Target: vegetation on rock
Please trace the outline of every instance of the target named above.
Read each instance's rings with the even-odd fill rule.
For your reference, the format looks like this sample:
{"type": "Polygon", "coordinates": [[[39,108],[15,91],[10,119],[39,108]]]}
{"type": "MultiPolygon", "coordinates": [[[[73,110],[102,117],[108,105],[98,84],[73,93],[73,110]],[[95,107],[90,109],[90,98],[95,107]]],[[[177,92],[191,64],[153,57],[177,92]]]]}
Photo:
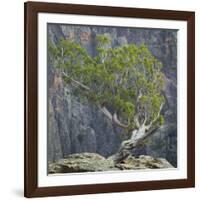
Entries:
{"type": "Polygon", "coordinates": [[[96,35],[96,56],[90,56],[86,49],[85,49],[73,41],[62,39],[55,45],[50,42],[48,44],[50,55],[50,60],[53,66],[61,70],[63,79],[74,94],[84,103],[86,100],[91,102],[99,108],[111,122],[115,126],[117,126],[123,129],[125,133],[130,134],[130,139],[122,142],[118,152],[113,156],[113,160],[118,163],[125,159],[130,154],[131,150],[140,144],[158,128],[165,122],[161,112],[165,101],[162,91],[165,84],[164,81],[164,75],[161,70],[162,65],[151,53],[145,45],[137,46],[134,44],[129,44],[112,48],[111,39],[105,35],[96,35]]]}
{"type": "Polygon", "coordinates": [[[130,156],[127,158],[122,162],[115,165],[114,164],[110,158],[107,159],[97,154],[93,153],[81,153],[79,154],[72,154],[69,156],[54,163],[49,164],[49,172],[50,174],[59,173],[76,173],[85,172],[106,171],[127,170],[152,169],[173,168],[173,167],[166,159],[160,158],[154,158],[150,156],[141,155],[138,159],[132,156],[130,156]]]}

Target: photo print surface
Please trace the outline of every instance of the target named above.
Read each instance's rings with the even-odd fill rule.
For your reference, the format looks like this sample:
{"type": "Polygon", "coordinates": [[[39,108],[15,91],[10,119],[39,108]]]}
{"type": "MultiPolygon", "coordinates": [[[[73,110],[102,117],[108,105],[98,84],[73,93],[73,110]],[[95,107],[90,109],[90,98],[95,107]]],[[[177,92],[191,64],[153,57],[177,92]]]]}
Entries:
{"type": "Polygon", "coordinates": [[[47,38],[48,42],[47,49],[47,116],[47,162],[48,174],[98,172],[132,170],[152,170],[177,168],[177,69],[177,30],[171,29],[159,29],[124,27],[81,25],[47,23],[47,38]]]}

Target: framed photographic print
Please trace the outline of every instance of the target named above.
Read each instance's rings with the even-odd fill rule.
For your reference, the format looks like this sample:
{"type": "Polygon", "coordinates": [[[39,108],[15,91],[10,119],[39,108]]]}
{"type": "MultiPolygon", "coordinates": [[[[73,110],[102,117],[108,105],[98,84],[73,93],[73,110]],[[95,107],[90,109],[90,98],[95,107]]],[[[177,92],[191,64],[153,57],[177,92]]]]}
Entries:
{"type": "Polygon", "coordinates": [[[193,12],[130,8],[33,2],[26,2],[25,7],[25,170],[25,197],[31,197],[116,192],[189,187],[194,187],[195,177],[194,133],[195,125],[195,84],[195,16],[193,12]]]}

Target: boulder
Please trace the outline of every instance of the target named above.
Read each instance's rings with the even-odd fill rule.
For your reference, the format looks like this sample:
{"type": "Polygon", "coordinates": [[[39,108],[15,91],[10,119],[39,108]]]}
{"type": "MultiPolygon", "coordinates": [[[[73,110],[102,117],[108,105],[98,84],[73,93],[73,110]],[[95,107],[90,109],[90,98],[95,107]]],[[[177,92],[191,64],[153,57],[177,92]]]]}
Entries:
{"type": "Polygon", "coordinates": [[[76,154],[72,154],[68,156],[67,157],[49,165],[49,173],[67,173],[86,172],[105,171],[112,170],[116,170],[116,169],[111,161],[98,154],[92,153],[78,153],[76,154]]]}
{"type": "Polygon", "coordinates": [[[147,169],[158,169],[169,168],[173,168],[173,167],[166,159],[162,158],[154,158],[150,156],[144,155],[142,155],[137,158],[131,156],[126,159],[121,163],[120,163],[115,166],[122,170],[126,170],[147,169]]]}

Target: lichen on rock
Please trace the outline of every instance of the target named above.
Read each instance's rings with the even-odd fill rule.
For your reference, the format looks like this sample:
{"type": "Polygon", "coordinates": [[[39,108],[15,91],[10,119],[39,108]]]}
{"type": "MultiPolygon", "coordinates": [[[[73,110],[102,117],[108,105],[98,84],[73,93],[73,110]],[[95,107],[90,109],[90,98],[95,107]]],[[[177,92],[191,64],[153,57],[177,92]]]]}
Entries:
{"type": "Polygon", "coordinates": [[[49,164],[49,172],[50,174],[61,173],[68,173],[89,172],[108,171],[125,170],[129,170],[150,169],[158,169],[169,168],[173,168],[173,167],[166,159],[162,158],[154,158],[150,156],[141,155],[140,157],[136,158],[132,156],[130,156],[121,163],[119,163],[115,165],[111,158],[106,159],[106,158],[98,154],[94,153],[81,153],[77,154],[72,154],[54,163],[49,164]]]}

